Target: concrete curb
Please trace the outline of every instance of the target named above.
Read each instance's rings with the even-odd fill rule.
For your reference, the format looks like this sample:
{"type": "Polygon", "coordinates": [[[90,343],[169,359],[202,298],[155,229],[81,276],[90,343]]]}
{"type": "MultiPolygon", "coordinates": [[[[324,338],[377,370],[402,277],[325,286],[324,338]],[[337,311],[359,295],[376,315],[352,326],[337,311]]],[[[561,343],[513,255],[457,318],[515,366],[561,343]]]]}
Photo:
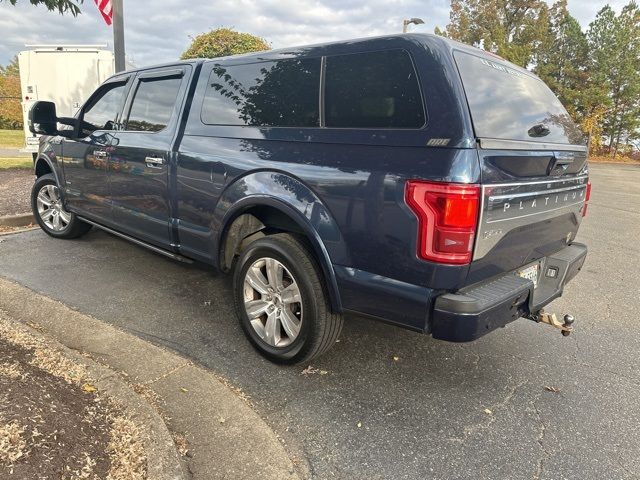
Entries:
{"type": "Polygon", "coordinates": [[[0,216],[0,226],[15,227],[20,227],[35,223],[34,217],[32,213],[27,213],[23,214],[11,215],[4,216],[0,216]]]}
{"type": "Polygon", "coordinates": [[[116,372],[66,347],[52,338],[37,331],[10,315],[6,321],[11,324],[17,324],[15,328],[20,328],[37,338],[42,338],[45,342],[61,352],[76,363],[85,367],[98,390],[114,400],[125,409],[126,414],[141,428],[147,459],[147,480],[182,480],[186,478],[172,436],[162,419],[155,410],[129,387],[116,372]]]}
{"type": "MultiPolygon", "coordinates": [[[[4,236],[19,234],[21,233],[30,231],[40,229],[40,226],[34,226],[30,227],[13,227],[16,229],[2,232],[0,230],[0,238],[4,236]]],[[[4,240],[0,240],[1,243],[4,240]]]]}
{"type": "Polygon", "coordinates": [[[184,358],[98,320],[73,310],[61,303],[0,277],[0,306],[16,319],[23,319],[71,349],[88,354],[95,361],[123,374],[132,385],[157,408],[170,430],[184,436],[187,441],[190,453],[185,459],[190,474],[196,479],[215,478],[292,480],[309,476],[303,463],[293,463],[276,435],[249,405],[241,393],[227,386],[228,382],[209,371],[194,365],[184,358]]]}

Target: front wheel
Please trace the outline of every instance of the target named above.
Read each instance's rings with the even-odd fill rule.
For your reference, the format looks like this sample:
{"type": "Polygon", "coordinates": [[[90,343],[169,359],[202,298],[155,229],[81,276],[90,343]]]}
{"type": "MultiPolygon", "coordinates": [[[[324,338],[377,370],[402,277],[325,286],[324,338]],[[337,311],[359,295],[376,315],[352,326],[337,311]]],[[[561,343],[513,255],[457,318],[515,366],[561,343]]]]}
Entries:
{"type": "Polygon", "coordinates": [[[323,277],[313,256],[303,242],[290,234],[276,234],[256,240],[243,252],[236,264],[233,283],[236,309],[244,332],[257,350],[263,355],[274,362],[291,364],[305,362],[323,353],[336,342],[343,324],[343,315],[332,313],[323,277]]]}
{"type": "Polygon", "coordinates": [[[76,238],[86,233],[91,229],[91,225],[81,221],[75,214],[70,212],[65,209],[61,199],[60,192],[53,174],[49,174],[38,177],[32,189],[31,196],[31,203],[33,215],[40,226],[46,233],[53,237],[67,239],[76,238]]]}

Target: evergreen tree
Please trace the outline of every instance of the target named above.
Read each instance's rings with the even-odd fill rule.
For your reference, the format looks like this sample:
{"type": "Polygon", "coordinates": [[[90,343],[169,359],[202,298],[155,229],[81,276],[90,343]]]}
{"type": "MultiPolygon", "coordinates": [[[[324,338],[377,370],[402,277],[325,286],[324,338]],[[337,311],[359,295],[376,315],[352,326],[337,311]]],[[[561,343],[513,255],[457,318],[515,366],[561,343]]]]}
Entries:
{"type": "Polygon", "coordinates": [[[592,83],[602,91],[598,97],[600,104],[605,110],[600,125],[607,141],[611,155],[615,157],[619,148],[621,140],[628,144],[639,137],[638,128],[640,128],[640,10],[633,0],[624,7],[618,17],[609,5],[599,11],[595,19],[590,25],[587,34],[588,44],[592,59],[590,66],[592,74],[592,83]]]}
{"type": "Polygon", "coordinates": [[[544,0],[451,0],[450,22],[446,28],[447,36],[465,43],[480,47],[488,51],[495,53],[512,62],[525,67],[531,64],[536,50],[545,39],[549,17],[549,8],[544,0]]]}
{"type": "Polygon", "coordinates": [[[551,7],[546,35],[535,55],[535,72],[556,94],[572,116],[577,119],[584,117],[587,101],[584,97],[585,87],[589,84],[588,55],[588,48],[586,36],[583,32],[577,20],[571,16],[567,9],[567,0],[562,0],[551,7]]]}

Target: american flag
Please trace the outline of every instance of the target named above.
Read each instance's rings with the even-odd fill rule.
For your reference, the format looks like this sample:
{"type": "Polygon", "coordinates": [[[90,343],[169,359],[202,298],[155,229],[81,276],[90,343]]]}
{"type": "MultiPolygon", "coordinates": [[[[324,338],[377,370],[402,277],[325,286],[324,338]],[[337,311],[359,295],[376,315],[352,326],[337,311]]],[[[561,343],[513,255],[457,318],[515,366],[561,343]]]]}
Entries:
{"type": "Polygon", "coordinates": [[[94,0],[95,3],[103,18],[107,25],[112,25],[112,4],[111,0],[94,0]]]}

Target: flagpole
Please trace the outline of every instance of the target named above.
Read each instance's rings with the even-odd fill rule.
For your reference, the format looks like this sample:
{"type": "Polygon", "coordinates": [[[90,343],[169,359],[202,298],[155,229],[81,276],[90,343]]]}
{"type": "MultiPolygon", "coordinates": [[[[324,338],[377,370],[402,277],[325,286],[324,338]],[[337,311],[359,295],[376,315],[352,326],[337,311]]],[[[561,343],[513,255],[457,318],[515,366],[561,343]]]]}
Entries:
{"type": "Polygon", "coordinates": [[[114,43],[115,69],[116,72],[120,72],[126,70],[125,61],[124,25],[123,18],[123,0],[112,0],[112,12],[114,43]]]}

